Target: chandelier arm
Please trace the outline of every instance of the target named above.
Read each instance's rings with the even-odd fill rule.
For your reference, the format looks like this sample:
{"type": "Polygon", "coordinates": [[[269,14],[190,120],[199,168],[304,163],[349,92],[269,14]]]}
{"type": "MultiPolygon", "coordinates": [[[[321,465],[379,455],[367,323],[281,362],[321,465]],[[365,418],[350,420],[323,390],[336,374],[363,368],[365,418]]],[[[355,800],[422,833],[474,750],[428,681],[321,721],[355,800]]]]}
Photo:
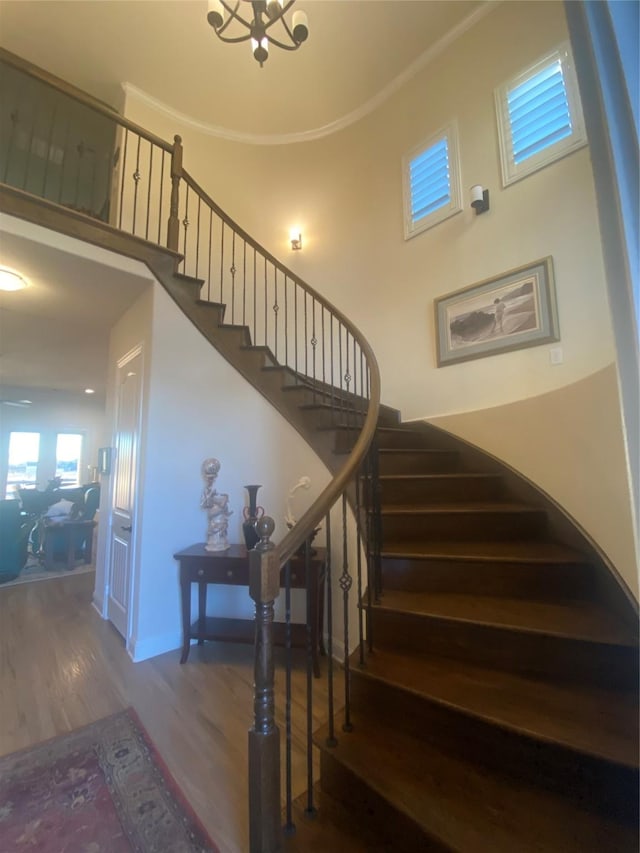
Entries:
{"type": "MultiPolygon", "coordinates": [[[[237,12],[240,6],[240,0],[236,0],[235,7],[232,8],[228,0],[220,0],[221,5],[229,15],[229,17],[218,30],[214,30],[219,37],[228,27],[235,19],[249,29],[251,29],[252,23],[246,20],[237,12]]],[[[221,40],[228,42],[228,43],[247,40],[248,37],[229,39],[228,37],[221,40]]]]}
{"type": "Polygon", "coordinates": [[[268,37],[268,42],[273,45],[284,50],[291,51],[297,50],[302,44],[294,42],[292,45],[288,45],[277,40],[270,35],[268,37]]]}

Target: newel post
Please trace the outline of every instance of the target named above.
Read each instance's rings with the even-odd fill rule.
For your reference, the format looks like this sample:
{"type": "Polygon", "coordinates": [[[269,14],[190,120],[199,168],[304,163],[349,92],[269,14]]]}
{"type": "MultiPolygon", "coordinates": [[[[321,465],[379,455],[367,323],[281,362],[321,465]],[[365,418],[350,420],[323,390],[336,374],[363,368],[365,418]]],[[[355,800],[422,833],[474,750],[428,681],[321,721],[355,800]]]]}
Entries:
{"type": "Polygon", "coordinates": [[[273,639],[274,603],[280,588],[280,570],[273,543],[269,540],[275,528],[274,520],[265,516],[255,525],[261,541],[249,553],[249,591],[255,605],[254,725],[249,732],[249,791],[250,853],[279,853],[282,843],[280,792],[280,744],[279,731],[275,723],[273,639]]]}
{"type": "Polygon", "coordinates": [[[179,185],[182,174],[182,161],[183,155],[182,140],[179,135],[175,135],[171,161],[171,187],[170,214],[168,222],[167,243],[167,247],[174,251],[178,251],[179,241],[179,185]]]}

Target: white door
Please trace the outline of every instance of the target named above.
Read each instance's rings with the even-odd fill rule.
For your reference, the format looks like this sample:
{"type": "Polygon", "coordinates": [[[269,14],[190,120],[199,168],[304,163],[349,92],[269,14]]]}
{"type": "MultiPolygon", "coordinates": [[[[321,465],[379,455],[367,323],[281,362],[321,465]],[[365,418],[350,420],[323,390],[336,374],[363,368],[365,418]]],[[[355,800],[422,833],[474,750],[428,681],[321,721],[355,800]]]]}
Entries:
{"type": "Polygon", "coordinates": [[[123,637],[128,640],[132,589],[133,550],[135,507],[141,404],[142,358],[141,348],[137,348],[118,361],[115,437],[115,452],[112,467],[112,501],[110,535],[107,610],[108,618],[123,637]]]}

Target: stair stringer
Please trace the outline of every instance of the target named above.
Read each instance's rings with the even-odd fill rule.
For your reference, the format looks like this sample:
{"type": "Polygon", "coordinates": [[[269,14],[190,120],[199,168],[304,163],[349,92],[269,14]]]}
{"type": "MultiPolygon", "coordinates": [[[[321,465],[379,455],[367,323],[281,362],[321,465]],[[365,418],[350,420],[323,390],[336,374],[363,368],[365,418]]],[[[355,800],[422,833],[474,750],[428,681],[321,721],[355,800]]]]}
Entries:
{"type": "MultiPolygon", "coordinates": [[[[208,302],[199,298],[202,281],[179,273],[169,272],[164,265],[152,270],[164,288],[187,318],[212,345],[296,430],[313,450],[334,476],[344,464],[344,457],[336,453],[337,429],[327,428],[319,429],[315,413],[300,405],[295,399],[296,395],[289,393],[299,378],[291,368],[277,364],[274,356],[263,346],[253,347],[248,327],[224,323],[225,306],[218,303],[208,302]]],[[[383,416],[392,421],[400,419],[398,411],[385,407],[383,416]]],[[[348,494],[352,507],[354,506],[354,488],[348,487],[348,494]]],[[[360,430],[354,429],[354,439],[360,430]]]]}

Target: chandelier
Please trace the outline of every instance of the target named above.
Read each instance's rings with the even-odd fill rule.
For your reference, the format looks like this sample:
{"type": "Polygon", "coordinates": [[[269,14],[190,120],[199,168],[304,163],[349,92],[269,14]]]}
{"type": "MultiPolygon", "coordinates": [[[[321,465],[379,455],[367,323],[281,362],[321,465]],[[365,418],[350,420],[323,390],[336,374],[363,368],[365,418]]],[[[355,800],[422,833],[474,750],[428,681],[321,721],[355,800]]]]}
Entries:
{"type": "Polygon", "coordinates": [[[272,44],[284,50],[296,50],[308,37],[307,15],[302,11],[298,10],[293,13],[290,26],[285,18],[285,14],[293,7],[295,0],[209,0],[209,8],[207,19],[219,38],[225,43],[238,43],[250,40],[254,57],[262,67],[268,56],[269,45],[272,44]],[[250,5],[253,17],[249,20],[238,12],[243,3],[246,8],[250,5]],[[274,31],[281,37],[275,38],[274,31]]]}

